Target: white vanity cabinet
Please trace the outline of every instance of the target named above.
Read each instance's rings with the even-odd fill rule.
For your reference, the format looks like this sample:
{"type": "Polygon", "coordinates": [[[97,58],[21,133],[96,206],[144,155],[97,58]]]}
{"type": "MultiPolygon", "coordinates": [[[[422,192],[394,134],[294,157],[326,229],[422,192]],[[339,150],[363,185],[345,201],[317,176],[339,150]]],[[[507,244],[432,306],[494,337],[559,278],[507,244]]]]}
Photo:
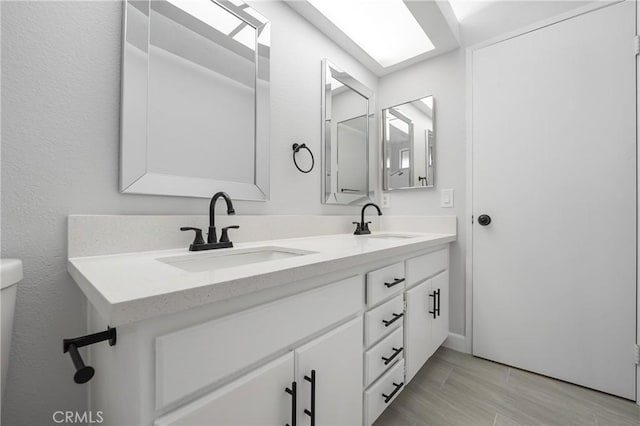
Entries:
{"type": "Polygon", "coordinates": [[[362,425],[363,360],[362,356],[363,322],[361,316],[336,329],[295,350],[296,362],[296,378],[298,393],[298,425],[362,425]]]}
{"type": "Polygon", "coordinates": [[[448,272],[444,271],[432,279],[426,281],[407,291],[406,296],[405,336],[406,380],[410,381],[423,365],[446,339],[448,335],[448,272]]]}
{"type": "Polygon", "coordinates": [[[365,343],[367,349],[365,353],[365,424],[372,424],[445,340],[448,336],[449,328],[449,251],[448,246],[370,272],[366,274],[367,304],[368,310],[365,314],[365,343]]]}
{"type": "Polygon", "coordinates": [[[155,421],[156,426],[238,425],[281,426],[285,424],[310,425],[313,419],[316,425],[362,425],[362,318],[357,318],[265,365],[227,385],[155,421]],[[292,422],[295,415],[297,422],[292,422]]]}
{"type": "Polygon", "coordinates": [[[285,393],[285,389],[291,389],[294,369],[294,355],[290,353],[276,360],[217,390],[206,396],[155,421],[155,426],[176,426],[180,425],[189,426],[217,424],[221,425],[254,426],[281,426],[290,422],[292,414],[292,396],[285,393]]]}
{"type": "MultiPolygon", "coordinates": [[[[89,362],[97,371],[90,384],[90,408],[104,412],[105,425],[131,424],[164,426],[185,425],[288,425],[292,426],[371,425],[392,402],[448,335],[449,245],[442,245],[407,251],[386,258],[381,256],[366,263],[292,282],[272,290],[226,299],[220,302],[118,326],[118,343],[113,347],[95,346],[89,347],[89,362]]],[[[103,329],[108,325],[95,309],[89,308],[90,329],[103,329]]]]}
{"type": "Polygon", "coordinates": [[[446,339],[449,331],[449,289],[448,250],[442,250],[408,260],[407,264],[408,274],[412,280],[409,284],[420,282],[406,291],[405,336],[406,382],[410,381],[424,364],[446,339]]]}
{"type": "Polygon", "coordinates": [[[404,344],[403,329],[405,306],[404,300],[405,278],[405,262],[401,261],[366,273],[366,295],[368,310],[365,314],[365,343],[366,347],[365,358],[365,383],[367,387],[364,394],[365,416],[365,424],[370,426],[400,392],[404,382],[403,348],[404,344]]]}
{"type": "Polygon", "coordinates": [[[449,273],[448,270],[437,275],[431,280],[432,292],[435,291],[437,298],[437,311],[435,321],[432,322],[432,340],[435,346],[434,352],[447,339],[449,332],[449,273]]]}

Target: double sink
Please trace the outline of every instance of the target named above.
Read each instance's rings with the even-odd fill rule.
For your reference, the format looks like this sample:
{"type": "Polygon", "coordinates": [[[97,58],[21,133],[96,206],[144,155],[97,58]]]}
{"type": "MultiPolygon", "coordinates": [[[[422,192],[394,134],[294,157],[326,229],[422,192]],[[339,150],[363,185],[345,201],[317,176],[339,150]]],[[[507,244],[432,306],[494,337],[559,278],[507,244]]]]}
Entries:
{"type": "MultiPolygon", "coordinates": [[[[184,255],[159,258],[155,260],[188,272],[203,272],[248,265],[257,263],[266,262],[314,254],[316,252],[296,249],[270,246],[241,249],[225,250],[210,252],[191,253],[184,255]]],[[[356,236],[353,238],[365,240],[376,240],[399,241],[417,237],[415,235],[384,233],[382,234],[366,235],[356,236]]]]}

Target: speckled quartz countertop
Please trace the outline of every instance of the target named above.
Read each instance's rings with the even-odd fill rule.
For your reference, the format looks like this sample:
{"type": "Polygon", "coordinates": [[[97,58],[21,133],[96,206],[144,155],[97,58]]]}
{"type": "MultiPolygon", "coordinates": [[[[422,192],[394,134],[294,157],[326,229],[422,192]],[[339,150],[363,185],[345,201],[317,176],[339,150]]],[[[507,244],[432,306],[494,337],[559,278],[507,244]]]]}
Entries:
{"type": "Polygon", "coordinates": [[[68,262],[69,272],[94,307],[113,327],[248,294],[333,272],[350,269],[371,262],[382,262],[389,257],[407,255],[413,252],[456,241],[456,234],[397,233],[385,233],[380,234],[401,234],[412,238],[375,238],[343,234],[234,244],[234,248],[190,253],[186,248],[121,254],[70,258],[68,262]],[[189,272],[165,261],[178,257],[182,260],[239,254],[254,251],[258,248],[307,253],[302,255],[198,272],[189,272]]]}

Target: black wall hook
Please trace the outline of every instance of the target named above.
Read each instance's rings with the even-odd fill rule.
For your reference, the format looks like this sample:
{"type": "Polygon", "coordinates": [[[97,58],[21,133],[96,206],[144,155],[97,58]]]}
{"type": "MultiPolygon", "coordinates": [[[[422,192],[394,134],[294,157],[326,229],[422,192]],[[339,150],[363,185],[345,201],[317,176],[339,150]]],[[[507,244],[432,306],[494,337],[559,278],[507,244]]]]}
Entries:
{"type": "Polygon", "coordinates": [[[74,376],[75,383],[82,384],[88,382],[94,375],[95,371],[93,367],[85,365],[83,360],[77,348],[108,340],[110,346],[114,346],[116,343],[116,328],[112,328],[108,327],[106,331],[75,338],[63,340],[63,353],[69,352],[72,361],[76,369],[74,376]]]}
{"type": "Polygon", "coordinates": [[[307,173],[311,172],[314,166],[315,162],[313,154],[311,150],[307,147],[305,143],[300,144],[296,143],[295,142],[292,146],[293,152],[293,161],[295,166],[299,171],[303,173],[307,173]],[[305,149],[309,152],[312,161],[311,166],[308,170],[305,170],[301,169],[297,163],[296,159],[296,155],[301,149],[305,149]]]}

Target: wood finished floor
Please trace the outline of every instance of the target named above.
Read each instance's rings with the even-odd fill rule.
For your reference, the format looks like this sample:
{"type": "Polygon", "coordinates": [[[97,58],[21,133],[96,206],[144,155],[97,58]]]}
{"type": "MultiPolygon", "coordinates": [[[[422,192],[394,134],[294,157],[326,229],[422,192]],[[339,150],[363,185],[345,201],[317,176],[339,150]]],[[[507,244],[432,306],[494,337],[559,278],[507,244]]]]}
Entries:
{"type": "Polygon", "coordinates": [[[440,348],[432,357],[374,424],[374,426],[437,425],[481,426],[514,425],[594,425],[599,426],[640,425],[640,407],[633,402],[585,388],[471,356],[445,348],[440,348]]]}

